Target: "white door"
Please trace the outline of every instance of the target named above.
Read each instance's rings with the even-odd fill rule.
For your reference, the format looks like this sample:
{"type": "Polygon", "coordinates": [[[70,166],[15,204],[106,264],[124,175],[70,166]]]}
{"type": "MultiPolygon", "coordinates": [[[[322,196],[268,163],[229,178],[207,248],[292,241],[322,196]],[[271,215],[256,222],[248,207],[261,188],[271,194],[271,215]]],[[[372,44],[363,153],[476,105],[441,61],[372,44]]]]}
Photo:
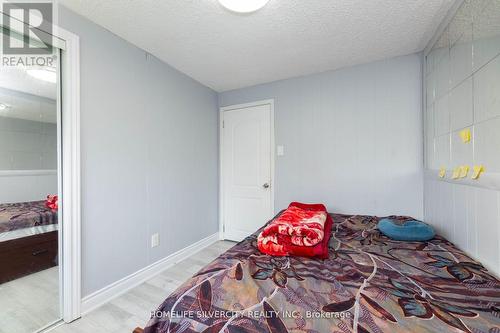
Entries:
{"type": "Polygon", "coordinates": [[[224,238],[230,240],[239,241],[253,233],[267,222],[271,218],[273,213],[271,179],[272,159],[272,103],[236,108],[224,108],[221,115],[223,120],[222,147],[222,187],[224,238]]]}

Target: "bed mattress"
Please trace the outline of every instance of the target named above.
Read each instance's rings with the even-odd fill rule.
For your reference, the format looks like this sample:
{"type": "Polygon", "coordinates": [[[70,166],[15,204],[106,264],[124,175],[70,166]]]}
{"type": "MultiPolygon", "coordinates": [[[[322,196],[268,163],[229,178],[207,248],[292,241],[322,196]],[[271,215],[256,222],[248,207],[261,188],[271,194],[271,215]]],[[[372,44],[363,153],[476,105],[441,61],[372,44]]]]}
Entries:
{"type": "Polygon", "coordinates": [[[325,260],[291,257],[279,258],[261,254],[256,245],[258,231],[233,247],[199,272],[170,295],[152,315],[144,332],[269,332],[273,333],[290,332],[334,332],[338,333],[357,332],[500,332],[500,281],[483,267],[449,242],[439,236],[428,242],[403,242],[390,240],[376,229],[379,218],[370,216],[332,215],[334,221],[332,237],[329,244],[330,258],[325,260]]]}
{"type": "Polygon", "coordinates": [[[45,201],[40,201],[26,202],[18,203],[0,204],[0,233],[9,232],[11,231],[39,226],[57,224],[58,219],[57,216],[57,212],[54,212],[45,206],[45,201]]]}
{"type": "Polygon", "coordinates": [[[44,225],[27,228],[19,229],[11,231],[0,233],[0,242],[3,242],[17,239],[46,233],[58,230],[58,224],[51,224],[49,225],[44,225]]]}

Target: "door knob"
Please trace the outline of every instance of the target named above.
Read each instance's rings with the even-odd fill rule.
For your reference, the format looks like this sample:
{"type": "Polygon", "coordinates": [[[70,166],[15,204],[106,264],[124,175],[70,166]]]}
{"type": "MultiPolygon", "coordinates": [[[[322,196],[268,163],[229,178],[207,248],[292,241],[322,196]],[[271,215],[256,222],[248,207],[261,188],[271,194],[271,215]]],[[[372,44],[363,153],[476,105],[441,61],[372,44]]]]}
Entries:
{"type": "Polygon", "coordinates": [[[266,189],[270,187],[271,186],[267,183],[265,183],[264,185],[263,183],[263,188],[266,189]]]}

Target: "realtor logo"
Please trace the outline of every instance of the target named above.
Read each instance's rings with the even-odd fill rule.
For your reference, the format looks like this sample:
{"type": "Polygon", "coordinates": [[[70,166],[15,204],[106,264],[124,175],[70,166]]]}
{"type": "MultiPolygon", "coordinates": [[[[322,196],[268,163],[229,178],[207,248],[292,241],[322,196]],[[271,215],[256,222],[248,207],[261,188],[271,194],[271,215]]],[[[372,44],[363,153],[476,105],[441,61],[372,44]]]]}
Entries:
{"type": "Polygon", "coordinates": [[[53,7],[52,3],[30,2],[11,2],[7,3],[3,3],[2,9],[3,23],[5,28],[3,30],[3,55],[47,55],[52,54],[52,35],[53,7]]]}

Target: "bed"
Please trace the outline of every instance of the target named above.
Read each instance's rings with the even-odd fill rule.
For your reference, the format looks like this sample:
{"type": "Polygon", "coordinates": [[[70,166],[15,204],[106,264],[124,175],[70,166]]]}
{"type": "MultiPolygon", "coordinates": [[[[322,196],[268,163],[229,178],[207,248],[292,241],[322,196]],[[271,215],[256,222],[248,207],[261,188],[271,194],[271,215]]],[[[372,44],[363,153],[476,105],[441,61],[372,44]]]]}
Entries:
{"type": "Polygon", "coordinates": [[[45,201],[34,201],[30,202],[0,204],[0,284],[52,267],[57,265],[58,237],[58,221],[57,212],[55,212],[45,206],[45,201]]]}
{"type": "Polygon", "coordinates": [[[144,330],[138,328],[133,332],[187,332],[272,332],[333,332],[337,333],[364,332],[500,332],[500,281],[483,267],[449,242],[439,236],[428,242],[406,242],[392,241],[380,233],[376,227],[379,218],[370,216],[333,215],[333,233],[329,243],[330,258],[326,260],[309,259],[296,257],[271,257],[260,253],[256,247],[257,232],[236,245],[204,268],[170,295],[151,315],[151,319],[144,330]]]}

